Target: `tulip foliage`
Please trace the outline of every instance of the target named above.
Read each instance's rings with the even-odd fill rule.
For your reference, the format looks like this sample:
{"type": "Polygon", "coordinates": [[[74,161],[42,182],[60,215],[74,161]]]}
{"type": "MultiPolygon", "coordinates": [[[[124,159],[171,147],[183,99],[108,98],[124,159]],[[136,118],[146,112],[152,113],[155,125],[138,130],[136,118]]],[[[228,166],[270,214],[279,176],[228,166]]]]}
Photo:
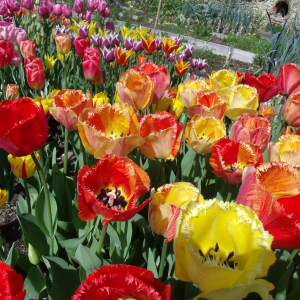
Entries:
{"type": "Polygon", "coordinates": [[[300,68],[292,63],[282,65],[278,74],[239,74],[230,70],[216,70],[206,78],[195,77],[192,71],[206,67],[205,59],[193,59],[193,45],[182,46],[180,37],[157,37],[147,29],[122,27],[115,30],[112,22],[103,23],[111,11],[104,0],[85,1],[76,0],[73,7],[44,0],[37,6],[30,0],[22,0],[22,8],[17,0],[0,2],[5,21],[0,21],[0,65],[1,81],[0,118],[0,215],[12,199],[16,200],[16,217],[28,255],[19,252],[14,244],[8,249],[6,240],[0,237],[0,300],[49,299],[54,300],[147,299],[156,300],[189,299],[234,300],[249,299],[299,299],[300,197],[300,68]],[[100,25],[91,19],[92,12],[102,15],[100,25]],[[22,190],[17,196],[15,186],[22,190]],[[14,14],[13,23],[9,13],[14,14]]]}

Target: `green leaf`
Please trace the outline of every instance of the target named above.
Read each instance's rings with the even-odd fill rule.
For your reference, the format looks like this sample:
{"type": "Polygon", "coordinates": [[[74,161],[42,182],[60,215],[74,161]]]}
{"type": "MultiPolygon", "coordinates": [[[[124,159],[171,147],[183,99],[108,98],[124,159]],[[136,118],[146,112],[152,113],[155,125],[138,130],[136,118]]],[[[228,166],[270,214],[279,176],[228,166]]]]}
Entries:
{"type": "Polygon", "coordinates": [[[80,264],[84,269],[86,271],[86,275],[88,275],[92,273],[95,270],[101,267],[102,264],[101,263],[100,259],[94,254],[92,250],[85,246],[81,245],[80,244],[75,253],[75,257],[80,264]]]}
{"type": "Polygon", "coordinates": [[[9,265],[10,265],[11,268],[15,268],[13,267],[15,266],[17,262],[19,257],[18,252],[15,248],[15,245],[14,242],[10,250],[5,262],[9,265]]]}
{"type": "Polygon", "coordinates": [[[149,248],[148,251],[148,255],[147,270],[148,270],[152,271],[156,279],[157,277],[158,279],[158,273],[157,271],[155,262],[153,254],[151,250],[151,248],[149,248]]]}
{"type": "Polygon", "coordinates": [[[16,206],[16,210],[17,214],[28,213],[28,208],[27,203],[24,198],[20,195],[18,197],[18,201],[16,206]]]}
{"type": "Polygon", "coordinates": [[[110,237],[114,243],[115,247],[120,247],[121,245],[121,243],[117,233],[113,227],[111,226],[113,225],[108,224],[107,231],[107,233],[110,237]]]}
{"type": "Polygon", "coordinates": [[[283,274],[277,284],[275,292],[276,296],[275,295],[275,300],[285,300],[286,298],[287,291],[290,277],[292,274],[294,266],[294,263],[291,263],[290,265],[283,274]]]}
{"type": "Polygon", "coordinates": [[[25,300],[34,299],[38,299],[40,294],[45,288],[46,287],[45,282],[43,278],[35,265],[31,267],[25,279],[23,289],[26,290],[26,295],[25,300]]]}
{"type": "Polygon", "coordinates": [[[29,257],[25,255],[20,252],[18,252],[18,256],[19,256],[17,263],[18,266],[26,273],[28,273],[29,269],[33,266],[32,265],[29,260],[28,258],[29,257]]]}
{"type": "Polygon", "coordinates": [[[201,293],[201,292],[196,284],[192,283],[193,282],[188,282],[185,289],[185,299],[192,299],[201,293]]]}
{"type": "Polygon", "coordinates": [[[196,156],[196,152],[191,148],[189,148],[189,149],[184,156],[184,157],[181,162],[182,178],[182,180],[187,180],[188,178],[196,156]]]}

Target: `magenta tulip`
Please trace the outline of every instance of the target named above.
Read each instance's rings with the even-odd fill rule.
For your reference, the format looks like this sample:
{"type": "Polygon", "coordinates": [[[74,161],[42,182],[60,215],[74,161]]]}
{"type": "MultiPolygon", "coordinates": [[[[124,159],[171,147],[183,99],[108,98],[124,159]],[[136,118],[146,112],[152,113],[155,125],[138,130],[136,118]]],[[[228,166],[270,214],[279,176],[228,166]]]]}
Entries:
{"type": "Polygon", "coordinates": [[[21,0],[22,4],[23,7],[29,10],[33,10],[34,8],[34,4],[32,0],[21,0]]]}
{"type": "Polygon", "coordinates": [[[74,7],[73,8],[76,13],[80,14],[84,12],[83,0],[75,0],[74,5],[74,7]]]}
{"type": "Polygon", "coordinates": [[[66,4],[65,3],[62,7],[62,12],[66,19],[67,18],[71,18],[72,16],[72,11],[70,7],[66,4]]]}
{"type": "Polygon", "coordinates": [[[82,20],[87,21],[91,21],[91,11],[88,10],[86,11],[82,14],[82,20]]]}
{"type": "Polygon", "coordinates": [[[87,6],[89,10],[93,11],[97,9],[98,4],[99,0],[87,0],[87,6]]]}

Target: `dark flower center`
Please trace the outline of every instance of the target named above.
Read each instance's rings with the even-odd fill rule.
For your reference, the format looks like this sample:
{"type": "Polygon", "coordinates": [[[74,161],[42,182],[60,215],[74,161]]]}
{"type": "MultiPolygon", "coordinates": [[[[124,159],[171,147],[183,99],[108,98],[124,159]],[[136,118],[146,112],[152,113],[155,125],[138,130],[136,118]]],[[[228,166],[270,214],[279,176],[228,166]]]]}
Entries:
{"type": "Polygon", "coordinates": [[[125,200],[124,196],[121,195],[121,191],[117,189],[117,187],[116,186],[114,190],[110,189],[101,189],[100,193],[98,194],[97,198],[99,202],[103,202],[103,204],[109,208],[115,207],[116,208],[119,210],[124,210],[127,204],[126,200],[125,200]]]}

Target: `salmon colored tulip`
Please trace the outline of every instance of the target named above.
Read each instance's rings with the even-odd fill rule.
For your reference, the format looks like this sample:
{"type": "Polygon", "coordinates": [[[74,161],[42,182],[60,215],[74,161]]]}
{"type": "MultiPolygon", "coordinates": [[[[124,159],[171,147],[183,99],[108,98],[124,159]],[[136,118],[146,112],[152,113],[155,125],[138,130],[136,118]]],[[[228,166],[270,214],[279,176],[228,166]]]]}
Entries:
{"type": "Polygon", "coordinates": [[[25,58],[30,55],[32,56],[36,56],[36,51],[35,42],[32,40],[24,40],[26,41],[21,41],[20,47],[21,53],[23,57],[24,58],[25,58]]]}
{"type": "Polygon", "coordinates": [[[0,209],[2,208],[9,199],[9,195],[7,194],[6,190],[1,190],[0,188],[0,209]]]}
{"type": "Polygon", "coordinates": [[[211,153],[213,147],[216,142],[222,138],[226,138],[226,130],[225,125],[222,121],[210,116],[206,117],[199,115],[195,115],[187,125],[185,133],[185,138],[188,144],[193,150],[199,154],[211,153]]]}
{"type": "Polygon", "coordinates": [[[228,102],[227,110],[226,112],[226,116],[232,120],[235,121],[244,113],[256,113],[259,104],[257,90],[254,88],[250,87],[246,85],[239,85],[230,89],[227,94],[228,102]]]}
{"type": "Polygon", "coordinates": [[[263,223],[264,229],[274,236],[272,247],[274,249],[291,250],[300,248],[300,230],[299,226],[300,220],[300,198],[299,189],[300,185],[299,170],[299,166],[295,167],[285,163],[279,162],[271,162],[255,168],[253,167],[246,168],[243,175],[243,182],[240,188],[237,199],[237,203],[250,207],[255,212],[262,223],[263,223]]]}
{"type": "Polygon", "coordinates": [[[169,99],[171,98],[163,98],[162,100],[155,104],[152,104],[152,109],[153,113],[159,112],[160,111],[164,111],[168,112],[174,116],[178,120],[182,113],[184,108],[183,104],[177,99],[175,98],[169,99]]]}
{"type": "Polygon", "coordinates": [[[187,111],[189,117],[191,118],[196,115],[201,115],[205,117],[210,116],[214,117],[220,120],[223,120],[226,111],[227,105],[227,98],[221,96],[217,93],[211,90],[205,90],[203,91],[199,91],[196,96],[197,97],[193,98],[187,111]]]}
{"type": "Polygon", "coordinates": [[[183,83],[182,83],[178,86],[177,97],[186,108],[190,108],[192,101],[194,101],[197,96],[198,93],[205,90],[209,87],[205,81],[201,80],[190,80],[183,83]]]}
{"type": "Polygon", "coordinates": [[[262,152],[265,151],[270,140],[272,131],[272,127],[270,123],[266,118],[258,117],[254,114],[250,113],[244,113],[232,126],[229,135],[229,139],[236,141],[248,142],[260,147],[262,152]]]}
{"type": "MultiPolygon", "coordinates": [[[[36,166],[31,156],[31,155],[21,157],[17,157],[10,154],[8,156],[8,160],[11,166],[13,174],[18,178],[29,178],[33,176],[36,170],[36,166]]],[[[39,154],[35,153],[36,158],[39,160],[40,158],[39,154]]]]}
{"type": "Polygon", "coordinates": [[[262,153],[259,147],[248,143],[232,141],[224,138],[219,140],[214,146],[212,150],[212,154],[209,160],[210,165],[214,168],[213,173],[219,177],[223,178],[231,184],[240,184],[242,180],[243,169],[248,166],[252,166],[256,167],[263,164],[263,158],[262,153]]]}
{"type": "Polygon", "coordinates": [[[300,127],[300,90],[299,92],[293,93],[291,94],[285,102],[282,108],[281,113],[284,120],[290,125],[296,127],[300,127]]]}
{"type": "Polygon", "coordinates": [[[116,86],[116,90],[122,102],[127,103],[136,110],[144,110],[148,108],[152,103],[154,95],[155,87],[155,83],[151,79],[145,72],[132,69],[128,69],[120,78],[116,86]]]}
{"type": "Polygon", "coordinates": [[[175,71],[178,76],[182,76],[185,75],[185,74],[189,68],[190,67],[190,63],[188,62],[184,63],[182,59],[179,63],[176,59],[175,66],[175,71]]]}
{"type": "Polygon", "coordinates": [[[19,93],[19,86],[15,84],[8,84],[6,87],[6,94],[7,98],[11,97],[13,99],[17,98],[19,93]]]}
{"type": "Polygon", "coordinates": [[[238,83],[238,79],[239,81],[238,75],[234,72],[230,70],[220,70],[216,72],[212,72],[212,76],[209,76],[210,80],[211,89],[216,92],[220,95],[223,96],[227,96],[228,91],[233,87],[235,87],[238,83]]]}
{"type": "Polygon", "coordinates": [[[157,112],[157,113],[144,116],[140,123],[140,135],[145,138],[145,143],[139,147],[140,151],[147,157],[154,160],[163,159],[174,160],[180,149],[182,139],[183,135],[184,125],[177,122],[176,118],[167,112],[157,112]]]}
{"type": "Polygon", "coordinates": [[[284,65],[281,65],[280,70],[278,76],[278,82],[280,86],[281,92],[282,95],[289,96],[299,85],[300,87],[300,67],[292,63],[288,63],[284,65]]]}
{"type": "Polygon", "coordinates": [[[163,41],[162,39],[163,46],[163,50],[166,55],[168,55],[172,53],[175,49],[177,49],[176,39],[175,39],[164,37],[163,41]]]}
{"type": "Polygon", "coordinates": [[[84,221],[90,221],[96,218],[100,213],[104,218],[101,224],[106,225],[110,222],[123,221],[128,221],[151,201],[151,198],[136,206],[137,198],[148,191],[150,186],[150,181],[149,177],[145,171],[129,159],[124,157],[119,157],[115,155],[104,155],[95,165],[90,168],[85,165],[79,170],[77,183],[78,195],[79,218],[84,221]]]}
{"type": "Polygon", "coordinates": [[[62,90],[60,91],[52,97],[52,102],[49,107],[51,113],[54,118],[66,128],[70,131],[78,130],[78,119],[80,115],[85,108],[92,107],[93,101],[90,93],[87,93],[87,98],[80,90],[72,90],[62,90]]]}
{"type": "Polygon", "coordinates": [[[278,113],[275,113],[274,115],[274,108],[272,107],[266,107],[268,108],[264,109],[264,104],[261,104],[259,108],[259,111],[258,115],[259,117],[263,117],[269,120],[276,115],[278,115],[278,113]]]}
{"type": "Polygon", "coordinates": [[[68,34],[62,33],[55,37],[56,45],[57,50],[60,54],[65,55],[69,53],[71,49],[72,45],[71,39],[68,34]]]}
{"type": "Polygon", "coordinates": [[[166,240],[164,242],[169,242],[174,239],[175,233],[176,221],[180,213],[185,206],[191,201],[195,201],[200,203],[204,203],[205,201],[203,197],[198,190],[193,184],[184,182],[177,182],[179,183],[167,184],[159,188],[155,193],[153,189],[152,196],[151,194],[152,199],[149,205],[149,209],[148,216],[149,224],[152,229],[156,234],[163,235],[166,240]]]}
{"type": "Polygon", "coordinates": [[[109,99],[103,92],[101,92],[99,93],[95,95],[94,94],[93,101],[93,107],[96,108],[100,108],[98,107],[104,104],[108,104],[110,100],[109,99]]]}
{"type": "Polygon", "coordinates": [[[143,47],[146,53],[151,54],[156,50],[155,45],[155,41],[154,37],[152,33],[149,34],[147,40],[141,33],[140,35],[140,39],[141,37],[143,47]]]}
{"type": "Polygon", "coordinates": [[[119,47],[118,48],[116,44],[115,46],[115,58],[117,63],[121,66],[125,65],[128,61],[129,59],[134,53],[133,49],[127,50],[129,51],[124,51],[121,46],[119,47]]]}
{"type": "Polygon", "coordinates": [[[127,156],[134,148],[143,144],[145,140],[138,134],[140,133],[138,120],[135,111],[127,104],[120,102],[113,105],[107,104],[102,105],[98,109],[94,108],[88,108],[84,110],[79,118],[78,132],[83,143],[88,152],[96,158],[98,159],[107,154],[114,154],[120,156],[127,156]]]}

